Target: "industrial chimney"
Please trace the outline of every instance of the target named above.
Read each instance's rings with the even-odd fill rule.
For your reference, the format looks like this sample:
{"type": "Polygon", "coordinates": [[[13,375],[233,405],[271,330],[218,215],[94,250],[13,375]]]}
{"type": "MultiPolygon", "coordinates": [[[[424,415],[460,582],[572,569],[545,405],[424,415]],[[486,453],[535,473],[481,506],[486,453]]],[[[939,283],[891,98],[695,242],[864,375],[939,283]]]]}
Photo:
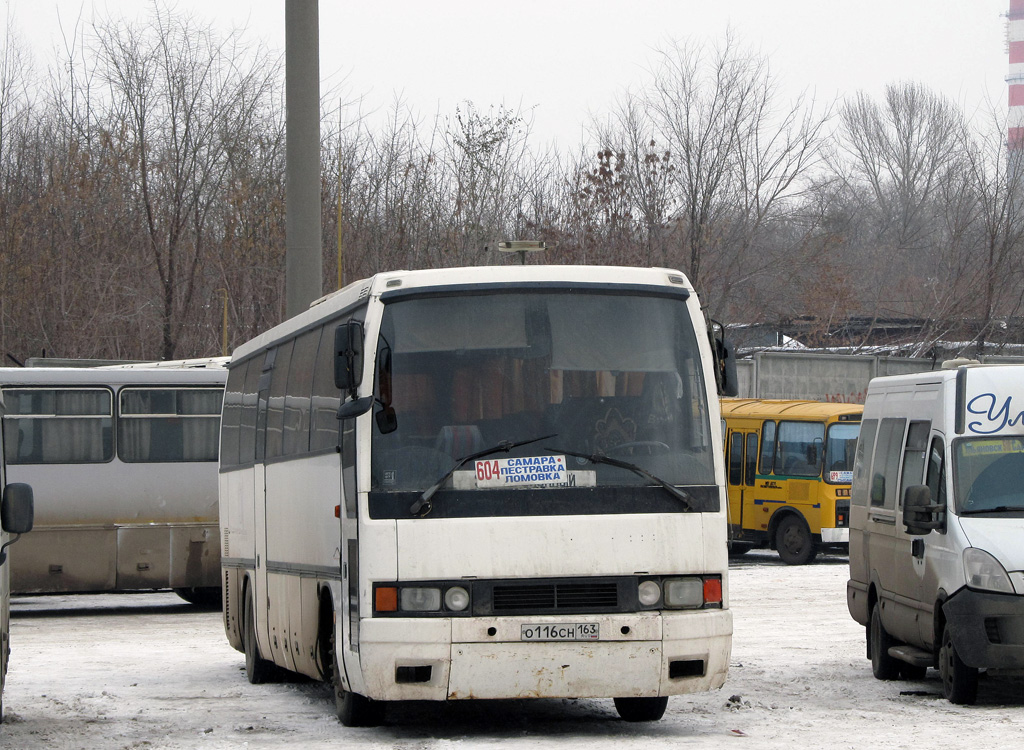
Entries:
{"type": "Polygon", "coordinates": [[[1009,148],[1014,149],[1024,146],[1024,0],[1009,0],[1007,35],[1009,58],[1009,72],[1007,77],[1009,105],[1007,141],[1009,148]]]}

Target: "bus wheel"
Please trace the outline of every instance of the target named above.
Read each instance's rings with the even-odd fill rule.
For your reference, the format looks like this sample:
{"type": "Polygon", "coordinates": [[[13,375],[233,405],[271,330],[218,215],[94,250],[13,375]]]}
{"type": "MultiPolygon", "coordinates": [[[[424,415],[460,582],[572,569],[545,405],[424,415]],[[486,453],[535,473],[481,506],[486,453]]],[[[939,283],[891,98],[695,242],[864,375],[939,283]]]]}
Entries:
{"type": "Polygon", "coordinates": [[[952,703],[957,704],[970,705],[976,703],[978,684],[978,669],[967,666],[960,658],[952,641],[950,629],[947,624],[943,630],[939,659],[939,666],[942,679],[944,696],[952,703]]]}
{"type": "Polygon", "coordinates": [[[667,697],[625,698],[614,698],[614,705],[620,717],[624,720],[630,722],[637,722],[656,721],[661,719],[665,712],[668,701],[667,697]]]}
{"type": "Polygon", "coordinates": [[[244,603],[243,644],[247,677],[250,683],[257,684],[273,681],[276,676],[276,668],[274,664],[262,658],[260,654],[256,636],[255,613],[251,587],[246,587],[244,603]]]}
{"type": "Polygon", "coordinates": [[[216,587],[191,587],[187,588],[177,588],[173,589],[174,593],[187,602],[196,606],[204,608],[220,608],[222,605],[222,594],[220,588],[216,587]]]}
{"type": "Polygon", "coordinates": [[[868,647],[874,678],[881,680],[897,680],[900,674],[901,662],[889,655],[888,650],[894,644],[892,638],[885,629],[880,616],[880,606],[877,602],[872,608],[868,633],[868,647]]]}
{"type": "Polygon", "coordinates": [[[780,522],[776,530],[775,540],[778,553],[783,562],[790,565],[802,565],[810,562],[815,558],[817,551],[805,522],[799,517],[795,515],[789,515],[780,522]]]}
{"type": "Polygon", "coordinates": [[[332,683],[337,717],[342,724],[347,727],[374,727],[384,723],[385,706],[384,702],[373,700],[359,694],[345,690],[342,684],[341,672],[338,660],[337,650],[334,646],[335,639],[332,633],[332,683]]]}

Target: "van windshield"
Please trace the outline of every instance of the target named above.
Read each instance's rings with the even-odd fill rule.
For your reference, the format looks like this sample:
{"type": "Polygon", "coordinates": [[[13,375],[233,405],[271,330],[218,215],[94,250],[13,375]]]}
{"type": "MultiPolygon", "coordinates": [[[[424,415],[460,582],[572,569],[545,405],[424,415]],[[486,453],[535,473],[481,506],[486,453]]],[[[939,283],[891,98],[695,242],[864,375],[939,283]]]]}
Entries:
{"type": "Polygon", "coordinates": [[[984,437],[980,438],[966,438],[954,441],[954,470],[957,512],[963,514],[1024,510],[1024,437],[984,437]]]}
{"type": "Polygon", "coordinates": [[[599,454],[633,464],[675,486],[715,484],[707,400],[695,333],[683,298],[589,291],[519,291],[403,298],[385,304],[377,354],[376,393],[379,403],[372,436],[371,490],[379,493],[424,492],[464,457],[503,443],[526,443],[460,466],[445,486],[450,491],[557,489],[561,487],[641,487],[655,484],[637,472],[582,457],[599,454]]]}

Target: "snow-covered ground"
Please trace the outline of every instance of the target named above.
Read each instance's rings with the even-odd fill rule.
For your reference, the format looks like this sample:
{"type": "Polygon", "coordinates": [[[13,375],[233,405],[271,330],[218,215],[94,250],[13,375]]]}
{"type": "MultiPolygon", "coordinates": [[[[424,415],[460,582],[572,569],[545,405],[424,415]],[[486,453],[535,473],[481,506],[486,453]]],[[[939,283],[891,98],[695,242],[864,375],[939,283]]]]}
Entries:
{"type": "Polygon", "coordinates": [[[735,631],[729,680],[720,692],[671,699],[664,720],[650,724],[628,724],[618,719],[610,700],[564,700],[395,705],[389,708],[387,726],[371,729],[346,729],[336,721],[330,692],[317,683],[303,682],[254,686],[246,682],[242,655],[227,646],[218,612],[197,611],[169,593],[15,598],[12,602],[12,655],[5,698],[6,722],[0,726],[0,749],[73,748],[103,749],[344,747],[401,748],[555,747],[586,750],[681,747],[782,749],[805,748],[1004,748],[1019,745],[1024,729],[1024,681],[983,679],[977,706],[960,708],[944,701],[935,671],[922,681],[885,683],[873,679],[865,653],[863,629],[850,619],[845,605],[846,559],[826,557],[807,567],[786,567],[772,554],[752,553],[736,563],[730,578],[735,631]]]}

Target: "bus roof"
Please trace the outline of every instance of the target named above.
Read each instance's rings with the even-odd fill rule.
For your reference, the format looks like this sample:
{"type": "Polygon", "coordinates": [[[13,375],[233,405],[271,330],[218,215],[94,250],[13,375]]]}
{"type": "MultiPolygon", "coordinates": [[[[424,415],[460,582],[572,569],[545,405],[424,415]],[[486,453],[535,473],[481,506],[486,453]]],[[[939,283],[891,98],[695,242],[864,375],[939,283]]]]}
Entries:
{"type": "Polygon", "coordinates": [[[227,369],[221,365],[212,367],[114,368],[110,369],[90,367],[80,368],[61,367],[55,368],[0,368],[0,387],[23,386],[82,386],[107,385],[115,387],[123,385],[224,385],[227,369]]]}
{"type": "Polygon", "coordinates": [[[490,284],[532,285],[537,284],[597,285],[662,287],[690,295],[694,294],[693,286],[682,272],[673,269],[628,267],[569,265],[509,265],[391,271],[379,273],[369,278],[356,281],[311,303],[309,308],[237,347],[232,356],[232,366],[255,353],[317,325],[339,313],[362,304],[367,298],[401,290],[428,289],[451,287],[455,290],[461,287],[490,284]]]}
{"type": "Polygon", "coordinates": [[[755,417],[762,418],[775,417],[791,419],[807,419],[820,420],[850,415],[860,415],[863,411],[863,405],[856,404],[799,400],[765,399],[739,399],[727,398],[721,400],[722,417],[755,417]]]}

